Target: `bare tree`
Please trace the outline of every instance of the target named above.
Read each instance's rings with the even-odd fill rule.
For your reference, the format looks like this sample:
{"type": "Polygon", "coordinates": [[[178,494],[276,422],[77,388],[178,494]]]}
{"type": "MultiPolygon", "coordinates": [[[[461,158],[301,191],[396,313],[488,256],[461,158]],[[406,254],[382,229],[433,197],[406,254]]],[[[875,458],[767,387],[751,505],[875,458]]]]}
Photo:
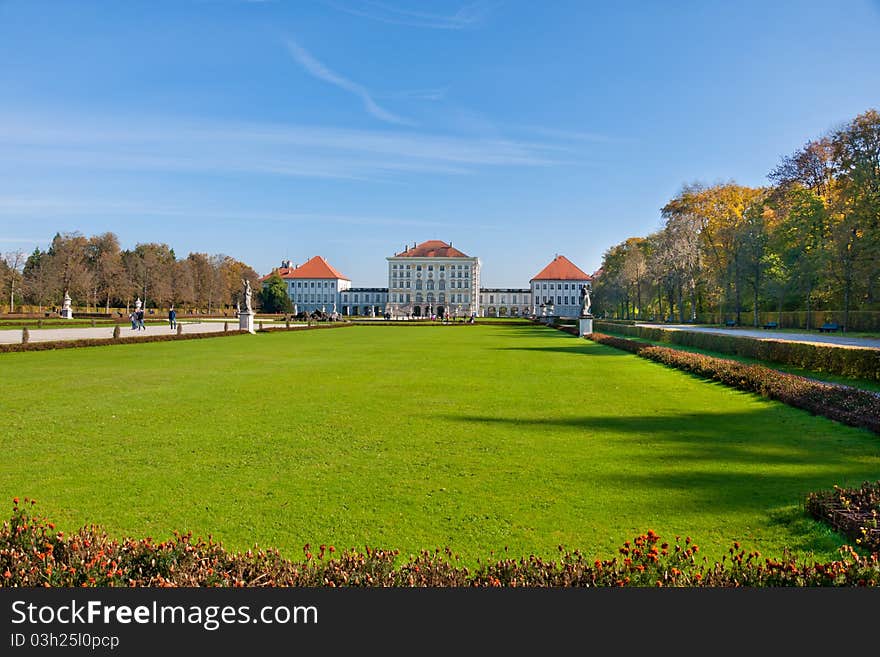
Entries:
{"type": "Polygon", "coordinates": [[[21,250],[6,253],[2,259],[7,269],[6,273],[9,292],[9,313],[15,312],[15,298],[16,294],[21,295],[22,289],[22,279],[23,269],[26,261],[26,257],[21,250]]]}

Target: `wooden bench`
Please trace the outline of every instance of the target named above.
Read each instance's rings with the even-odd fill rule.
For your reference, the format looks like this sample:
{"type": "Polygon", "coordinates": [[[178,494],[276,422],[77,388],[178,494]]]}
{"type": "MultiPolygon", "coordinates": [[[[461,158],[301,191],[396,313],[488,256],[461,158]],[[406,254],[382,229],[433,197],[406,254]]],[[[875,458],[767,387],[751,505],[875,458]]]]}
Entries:
{"type": "Polygon", "coordinates": [[[764,330],[765,329],[774,329],[778,328],[778,323],[776,322],[769,322],[763,325],[764,330]]]}
{"type": "Polygon", "coordinates": [[[825,323],[818,329],[820,333],[829,332],[829,333],[833,332],[837,332],[840,328],[839,324],[831,322],[833,323],[825,323]]]}

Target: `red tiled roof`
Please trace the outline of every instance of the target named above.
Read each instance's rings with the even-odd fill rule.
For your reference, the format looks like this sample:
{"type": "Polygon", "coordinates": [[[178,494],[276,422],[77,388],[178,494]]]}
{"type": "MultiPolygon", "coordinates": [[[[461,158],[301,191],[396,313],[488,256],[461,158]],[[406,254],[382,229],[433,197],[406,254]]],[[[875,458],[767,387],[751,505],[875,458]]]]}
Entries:
{"type": "Polygon", "coordinates": [[[464,253],[448,244],[439,240],[428,240],[414,247],[408,248],[403,252],[397,253],[395,257],[448,257],[465,258],[469,257],[464,253]]]}
{"type": "Polygon", "coordinates": [[[274,274],[278,275],[283,279],[340,279],[350,281],[347,277],[342,274],[331,265],[321,256],[315,256],[303,264],[297,267],[287,268],[283,267],[277,269],[262,279],[265,280],[274,274]]]}
{"type": "Polygon", "coordinates": [[[590,280],[593,278],[583,271],[564,256],[558,255],[551,262],[534,277],[530,280],[590,280]]]}

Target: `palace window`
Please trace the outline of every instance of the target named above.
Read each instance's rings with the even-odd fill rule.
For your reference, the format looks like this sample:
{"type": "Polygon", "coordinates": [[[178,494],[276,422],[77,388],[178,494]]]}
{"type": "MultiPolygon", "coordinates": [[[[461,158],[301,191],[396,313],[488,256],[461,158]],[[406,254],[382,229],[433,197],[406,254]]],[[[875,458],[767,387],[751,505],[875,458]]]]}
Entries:
{"type": "Polygon", "coordinates": [[[445,281],[441,279],[439,282],[439,289],[441,290],[446,290],[445,281]]]}
{"type": "Polygon", "coordinates": [[[419,290],[423,289],[423,284],[421,280],[416,280],[416,282],[415,289],[419,290]]]}

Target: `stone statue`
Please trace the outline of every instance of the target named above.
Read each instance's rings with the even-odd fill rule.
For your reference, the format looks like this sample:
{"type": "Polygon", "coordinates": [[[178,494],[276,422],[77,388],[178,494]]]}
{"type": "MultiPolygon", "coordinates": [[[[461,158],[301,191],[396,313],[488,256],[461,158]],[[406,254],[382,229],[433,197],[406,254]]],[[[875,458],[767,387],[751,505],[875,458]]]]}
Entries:
{"type": "Polygon", "coordinates": [[[66,289],[63,300],[62,309],[60,315],[62,318],[69,319],[73,318],[71,306],[71,298],[68,291],[66,289]]]}
{"type": "Polygon", "coordinates": [[[252,294],[250,282],[246,279],[242,279],[244,286],[243,292],[245,308],[244,312],[250,314],[253,312],[252,307],[252,294]]]}
{"type": "Polygon", "coordinates": [[[139,297],[136,299],[135,306],[135,311],[137,311],[141,309],[142,303],[139,297]]]}
{"type": "Polygon", "coordinates": [[[591,299],[588,285],[584,285],[581,289],[581,316],[586,317],[591,316],[591,299]]]}

